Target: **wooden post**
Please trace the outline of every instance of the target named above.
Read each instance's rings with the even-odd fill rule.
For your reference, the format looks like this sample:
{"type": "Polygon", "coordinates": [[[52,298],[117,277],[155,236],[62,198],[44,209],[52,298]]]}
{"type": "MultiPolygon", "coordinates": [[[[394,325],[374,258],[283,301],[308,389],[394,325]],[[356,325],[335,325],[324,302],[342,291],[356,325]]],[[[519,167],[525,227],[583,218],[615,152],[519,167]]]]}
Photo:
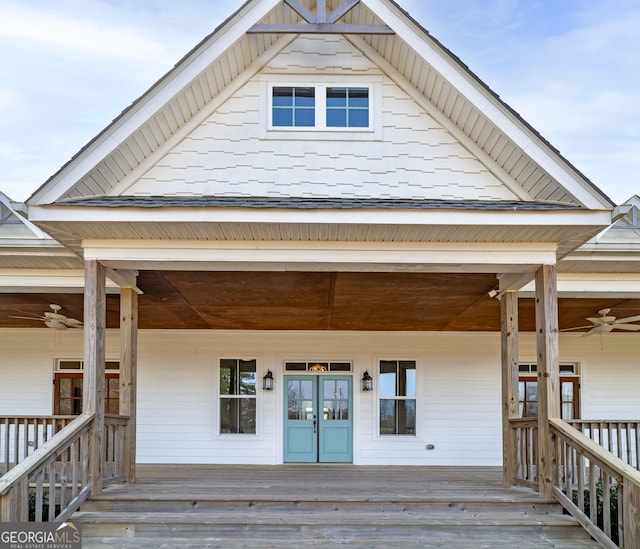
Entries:
{"type": "Polygon", "coordinates": [[[136,475],[136,420],[137,374],[137,339],[138,317],[138,293],[132,288],[121,288],[120,307],[121,314],[120,323],[120,414],[129,417],[125,438],[124,470],[128,483],[134,483],[136,475]]]}
{"type": "Polygon", "coordinates": [[[625,482],[623,497],[624,514],[623,519],[623,546],[631,548],[640,547],[640,485],[630,482],[625,482]]]}
{"type": "Polygon", "coordinates": [[[517,472],[516,437],[510,423],[510,419],[518,417],[518,381],[519,375],[518,330],[518,293],[514,291],[508,291],[501,297],[501,321],[502,409],[503,443],[503,482],[505,486],[512,486],[517,472]]]}
{"type": "Polygon", "coordinates": [[[94,260],[85,261],[84,329],[84,364],[83,387],[83,412],[95,415],[90,435],[89,456],[89,480],[92,486],[92,494],[96,495],[102,492],[102,474],[105,455],[104,428],[105,359],[106,273],[105,266],[94,260]]]}
{"type": "Polygon", "coordinates": [[[555,445],[552,439],[549,418],[560,418],[559,372],[558,311],[556,269],[553,265],[543,265],[536,273],[536,320],[537,342],[537,365],[538,375],[537,380],[538,402],[538,475],[541,495],[546,498],[552,498],[552,486],[555,467],[555,445]]]}

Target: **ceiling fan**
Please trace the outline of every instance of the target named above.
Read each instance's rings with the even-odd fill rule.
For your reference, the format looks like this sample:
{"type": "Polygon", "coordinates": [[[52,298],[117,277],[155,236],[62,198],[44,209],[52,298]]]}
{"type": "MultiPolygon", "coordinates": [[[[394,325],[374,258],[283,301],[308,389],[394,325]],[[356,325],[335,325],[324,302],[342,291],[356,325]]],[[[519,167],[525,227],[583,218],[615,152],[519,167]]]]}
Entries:
{"type": "Polygon", "coordinates": [[[28,320],[33,320],[42,321],[49,328],[57,330],[64,330],[68,328],[78,328],[82,327],[82,322],[76,319],[68,317],[60,313],[62,306],[55,304],[50,304],[49,306],[53,312],[45,311],[42,316],[10,316],[10,318],[28,320]]]}
{"type": "Polygon", "coordinates": [[[615,316],[609,315],[611,308],[598,310],[599,317],[590,317],[586,319],[592,323],[589,325],[566,329],[561,331],[569,331],[590,328],[590,330],[583,335],[587,336],[595,334],[603,334],[608,333],[614,330],[633,331],[640,331],[640,324],[633,324],[640,321],[640,315],[617,319],[615,316]]]}

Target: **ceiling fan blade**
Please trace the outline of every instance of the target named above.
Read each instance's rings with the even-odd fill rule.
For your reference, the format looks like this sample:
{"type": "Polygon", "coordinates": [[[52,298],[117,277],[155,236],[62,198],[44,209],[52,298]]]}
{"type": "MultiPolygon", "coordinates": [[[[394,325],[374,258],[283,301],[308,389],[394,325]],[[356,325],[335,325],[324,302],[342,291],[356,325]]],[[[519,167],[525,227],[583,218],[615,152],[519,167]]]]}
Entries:
{"type": "Polygon", "coordinates": [[[635,322],[640,322],[640,314],[636,316],[629,317],[618,319],[615,324],[621,323],[623,324],[635,322]]]}
{"type": "Polygon", "coordinates": [[[63,330],[67,329],[67,327],[64,323],[57,320],[45,320],[45,325],[49,328],[57,330],[63,330]]]}
{"type": "Polygon", "coordinates": [[[63,321],[67,326],[74,327],[80,327],[84,324],[82,322],[76,319],[72,318],[65,318],[67,319],[63,321]]]}
{"type": "Polygon", "coordinates": [[[32,320],[41,322],[45,319],[41,317],[32,317],[14,316],[8,316],[8,318],[17,319],[32,320]]]}
{"type": "Polygon", "coordinates": [[[571,331],[580,330],[589,328],[593,328],[593,325],[587,325],[589,326],[584,326],[568,328],[563,329],[559,330],[560,332],[571,331]]]}
{"type": "Polygon", "coordinates": [[[634,331],[640,331],[640,325],[628,324],[619,324],[615,323],[613,327],[617,330],[634,331]]]}

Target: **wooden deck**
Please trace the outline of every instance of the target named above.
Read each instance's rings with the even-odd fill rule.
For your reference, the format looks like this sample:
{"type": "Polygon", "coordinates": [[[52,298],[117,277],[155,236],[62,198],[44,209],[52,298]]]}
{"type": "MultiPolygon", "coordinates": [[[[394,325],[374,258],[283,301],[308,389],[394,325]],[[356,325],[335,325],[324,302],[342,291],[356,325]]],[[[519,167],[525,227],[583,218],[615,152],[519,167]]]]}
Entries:
{"type": "Polygon", "coordinates": [[[85,504],[72,520],[83,523],[84,548],[109,547],[132,548],[214,548],[263,547],[267,548],[315,546],[323,548],[345,546],[380,548],[385,547],[509,547],[528,548],[597,547],[571,517],[562,514],[560,507],[553,502],[542,500],[535,491],[525,488],[503,488],[501,468],[369,467],[342,465],[220,466],[143,465],[138,467],[138,483],[133,486],[114,486],[85,504]]]}

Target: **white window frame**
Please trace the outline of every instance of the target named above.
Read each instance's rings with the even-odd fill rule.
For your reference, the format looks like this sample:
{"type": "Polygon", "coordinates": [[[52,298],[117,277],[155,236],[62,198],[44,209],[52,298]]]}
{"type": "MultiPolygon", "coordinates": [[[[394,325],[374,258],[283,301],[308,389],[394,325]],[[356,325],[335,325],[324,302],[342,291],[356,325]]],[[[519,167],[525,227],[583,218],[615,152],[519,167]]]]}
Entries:
{"type": "Polygon", "coordinates": [[[267,75],[262,77],[260,99],[260,135],[262,139],[299,140],[365,140],[382,140],[382,78],[373,76],[362,77],[314,76],[267,75]],[[273,89],[277,87],[310,87],[315,88],[315,127],[300,127],[272,126],[272,105],[273,89]],[[348,88],[365,88],[369,90],[369,127],[326,127],[326,89],[331,87],[348,88]]]}
{"type": "Polygon", "coordinates": [[[376,377],[374,390],[376,394],[376,406],[375,411],[376,431],[378,438],[386,440],[393,440],[405,438],[413,440],[417,439],[419,431],[420,385],[420,362],[417,358],[397,357],[379,357],[375,359],[376,361],[376,377]],[[414,362],[416,367],[416,388],[414,397],[399,397],[396,395],[392,400],[415,400],[415,428],[414,433],[384,434],[380,433],[380,401],[389,399],[392,397],[382,397],[380,390],[380,380],[381,376],[380,367],[382,361],[407,362],[414,362]]]}
{"type": "Polygon", "coordinates": [[[248,358],[239,356],[221,356],[217,358],[216,375],[216,389],[217,395],[215,416],[217,425],[216,430],[216,436],[223,438],[258,438],[260,425],[259,424],[259,393],[262,389],[260,363],[258,357],[248,358]],[[250,360],[255,361],[256,371],[256,390],[255,395],[226,395],[221,394],[220,379],[220,373],[221,363],[225,360],[250,360]],[[255,401],[255,433],[243,433],[223,432],[221,429],[221,410],[220,405],[223,398],[232,398],[236,399],[245,398],[253,398],[255,401]]]}

